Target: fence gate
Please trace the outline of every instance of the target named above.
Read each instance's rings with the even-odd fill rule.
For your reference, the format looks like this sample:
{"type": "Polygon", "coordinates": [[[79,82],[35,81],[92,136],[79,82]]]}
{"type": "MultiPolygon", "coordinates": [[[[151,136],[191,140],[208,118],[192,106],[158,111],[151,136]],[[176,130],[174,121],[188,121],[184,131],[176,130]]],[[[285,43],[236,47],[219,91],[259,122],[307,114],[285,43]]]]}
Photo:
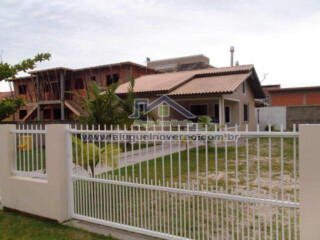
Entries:
{"type": "Polygon", "coordinates": [[[231,132],[219,130],[215,127],[202,129],[185,127],[169,127],[169,129],[151,127],[124,129],[69,129],[71,185],[71,217],[82,220],[165,239],[298,239],[299,211],[299,190],[297,170],[298,159],[296,148],[298,140],[298,132],[281,132],[238,131],[237,127],[231,132]]]}

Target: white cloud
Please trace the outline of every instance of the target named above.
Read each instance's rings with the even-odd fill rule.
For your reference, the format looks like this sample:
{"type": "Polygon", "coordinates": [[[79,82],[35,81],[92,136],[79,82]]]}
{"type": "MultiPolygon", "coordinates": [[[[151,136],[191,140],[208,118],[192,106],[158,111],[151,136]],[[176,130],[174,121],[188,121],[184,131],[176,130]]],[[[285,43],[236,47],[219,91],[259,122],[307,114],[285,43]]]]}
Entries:
{"type": "MultiPolygon", "coordinates": [[[[264,73],[269,72],[268,76],[264,83],[269,84],[279,83],[286,87],[293,86],[314,85],[318,84],[317,67],[317,60],[320,53],[317,44],[320,39],[319,21],[320,17],[320,3],[316,1],[226,1],[220,0],[208,1],[161,1],[141,0],[135,1],[113,0],[107,1],[95,0],[64,1],[60,0],[2,1],[0,3],[0,49],[4,50],[4,60],[13,63],[32,56],[39,52],[51,52],[53,57],[50,62],[41,64],[39,68],[59,66],[74,67],[81,67],[129,60],[140,63],[144,63],[145,58],[157,59],[202,53],[208,56],[214,66],[225,66],[229,64],[229,47],[233,44],[236,48],[235,57],[241,64],[254,63],[261,80],[264,73]]],[[[0,84],[0,91],[6,89],[4,82],[0,84]]]]}

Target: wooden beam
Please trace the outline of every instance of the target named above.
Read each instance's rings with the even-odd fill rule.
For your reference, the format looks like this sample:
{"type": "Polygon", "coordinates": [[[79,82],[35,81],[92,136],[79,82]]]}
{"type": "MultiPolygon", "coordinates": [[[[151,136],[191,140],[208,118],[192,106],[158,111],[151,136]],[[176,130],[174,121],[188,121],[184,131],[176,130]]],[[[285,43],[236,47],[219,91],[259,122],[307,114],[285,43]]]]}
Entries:
{"type": "Polygon", "coordinates": [[[101,70],[99,67],[98,72],[97,77],[98,75],[97,81],[99,86],[102,87],[102,83],[101,74],[101,70]]]}
{"type": "Polygon", "coordinates": [[[56,104],[61,104],[61,100],[49,100],[45,101],[43,101],[37,102],[41,105],[45,105],[56,104]]]}
{"type": "MultiPolygon", "coordinates": [[[[40,83],[38,73],[36,76],[37,87],[36,92],[37,98],[37,102],[41,101],[42,100],[42,96],[40,94],[40,83]]],[[[39,104],[37,106],[37,120],[40,121],[41,119],[41,108],[39,104]]]]}
{"type": "Polygon", "coordinates": [[[60,88],[61,94],[60,92],[61,108],[61,120],[65,120],[65,110],[64,99],[65,93],[64,95],[65,91],[65,72],[61,71],[60,74],[60,88]]]}
{"type": "Polygon", "coordinates": [[[84,70],[85,79],[85,83],[86,91],[87,99],[89,99],[89,93],[88,80],[86,72],[84,70]]]}

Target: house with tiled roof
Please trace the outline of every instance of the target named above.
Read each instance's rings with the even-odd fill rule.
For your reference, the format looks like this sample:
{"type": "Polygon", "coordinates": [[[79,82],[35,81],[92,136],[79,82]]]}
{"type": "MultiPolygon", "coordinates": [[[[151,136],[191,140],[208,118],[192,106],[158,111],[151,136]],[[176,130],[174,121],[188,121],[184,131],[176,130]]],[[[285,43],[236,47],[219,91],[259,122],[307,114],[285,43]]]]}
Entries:
{"type": "Polygon", "coordinates": [[[18,77],[10,80],[14,87],[13,96],[21,98],[25,100],[27,106],[22,106],[15,115],[16,121],[52,121],[56,120],[60,121],[77,119],[77,117],[86,113],[78,103],[76,95],[71,93],[72,92],[84,97],[88,97],[91,82],[95,82],[101,87],[107,87],[114,83],[123,83],[129,81],[132,76],[137,78],[143,75],[157,73],[158,71],[136,63],[130,62],[115,63],[74,69],[60,67],[30,71],[28,76],[18,77]]]}
{"type": "MultiPolygon", "coordinates": [[[[255,107],[255,99],[263,99],[265,96],[253,65],[238,66],[218,68],[209,68],[196,70],[176,72],[171,72],[141,76],[135,80],[134,90],[138,98],[144,99],[148,99],[150,103],[164,94],[192,113],[196,116],[210,116],[214,122],[222,125],[233,126],[237,125],[243,130],[248,123],[250,129],[255,128],[256,123],[254,111],[255,107]]],[[[161,115],[162,120],[184,120],[182,115],[172,107],[168,116],[164,118],[161,115]]],[[[116,92],[120,97],[125,95],[128,91],[129,84],[128,82],[121,85],[117,88],[116,92]]],[[[160,117],[158,112],[154,109],[152,116],[159,119],[160,117]]]]}

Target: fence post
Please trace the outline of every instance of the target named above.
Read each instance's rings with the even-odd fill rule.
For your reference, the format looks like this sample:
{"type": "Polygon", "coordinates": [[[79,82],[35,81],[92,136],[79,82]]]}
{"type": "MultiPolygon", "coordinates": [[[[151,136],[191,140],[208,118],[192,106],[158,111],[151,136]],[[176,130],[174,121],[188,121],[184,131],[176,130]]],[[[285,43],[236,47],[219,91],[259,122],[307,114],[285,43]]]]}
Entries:
{"type": "Polygon", "coordinates": [[[69,189],[68,182],[69,178],[68,165],[67,147],[66,126],[65,124],[50,124],[46,126],[46,136],[45,140],[46,144],[46,150],[47,170],[48,180],[49,184],[53,184],[52,190],[55,194],[55,203],[57,207],[56,219],[60,222],[63,222],[70,219],[69,212],[69,189]]]}
{"type": "Polygon", "coordinates": [[[70,220],[73,216],[74,209],[73,192],[73,188],[72,173],[73,169],[72,156],[72,139],[70,131],[69,133],[70,127],[70,125],[66,125],[66,154],[67,168],[68,174],[67,172],[68,180],[68,215],[70,220]]]}
{"type": "Polygon", "coordinates": [[[305,240],[316,240],[320,239],[320,142],[320,124],[306,125],[299,125],[299,149],[300,159],[299,157],[300,171],[300,239],[305,240]]]}
{"type": "Polygon", "coordinates": [[[11,124],[2,124],[4,125],[0,125],[0,151],[1,155],[0,160],[0,208],[2,208],[5,198],[4,193],[6,189],[5,187],[6,179],[12,174],[11,172],[13,168],[14,164],[14,149],[13,145],[14,139],[13,134],[10,132],[15,129],[15,125],[11,124]]]}

